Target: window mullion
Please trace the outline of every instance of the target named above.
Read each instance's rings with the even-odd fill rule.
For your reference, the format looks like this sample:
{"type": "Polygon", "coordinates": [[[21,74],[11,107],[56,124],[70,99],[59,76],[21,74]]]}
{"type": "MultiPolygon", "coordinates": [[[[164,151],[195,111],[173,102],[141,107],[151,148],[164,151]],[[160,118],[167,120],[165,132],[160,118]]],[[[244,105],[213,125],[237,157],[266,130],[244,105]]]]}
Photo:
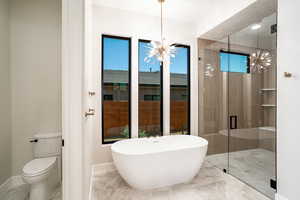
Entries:
{"type": "Polygon", "coordinates": [[[133,45],[132,52],[132,63],[131,78],[132,76],[131,85],[131,134],[132,138],[138,138],[138,114],[139,116],[138,107],[138,102],[139,92],[138,94],[139,87],[139,79],[138,74],[139,76],[138,57],[138,39],[136,38],[132,38],[132,47],[133,45]]]}
{"type": "Polygon", "coordinates": [[[166,60],[163,64],[163,71],[162,69],[163,77],[163,120],[163,136],[170,135],[170,60],[166,60]]]}

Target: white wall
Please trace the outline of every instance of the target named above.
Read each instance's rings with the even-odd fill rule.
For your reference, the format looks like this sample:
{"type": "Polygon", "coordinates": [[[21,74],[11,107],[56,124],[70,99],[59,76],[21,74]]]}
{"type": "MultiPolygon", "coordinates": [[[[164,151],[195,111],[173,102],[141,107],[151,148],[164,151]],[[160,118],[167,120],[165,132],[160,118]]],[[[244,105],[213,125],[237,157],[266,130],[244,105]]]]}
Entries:
{"type": "MultiPolygon", "coordinates": [[[[138,59],[138,39],[160,40],[160,21],[158,17],[153,17],[128,11],[98,6],[94,6],[93,9],[93,63],[94,85],[93,83],[94,89],[97,93],[94,103],[96,111],[96,115],[94,122],[94,130],[92,134],[93,163],[99,163],[111,161],[110,145],[102,145],[101,142],[101,101],[100,103],[101,87],[100,81],[101,73],[101,34],[110,34],[120,36],[132,37],[132,103],[133,107],[132,112],[132,131],[133,137],[137,136],[138,122],[137,110],[138,110],[138,59]]],[[[192,111],[194,110],[198,110],[198,97],[197,66],[197,46],[196,29],[194,25],[172,21],[168,21],[166,24],[165,36],[172,42],[186,44],[191,46],[191,87],[193,92],[191,98],[192,111]]],[[[192,134],[198,135],[198,112],[191,112],[192,114],[191,130],[192,134]]],[[[166,119],[169,113],[168,88],[164,87],[165,90],[164,95],[165,100],[164,109],[164,124],[170,124],[166,119]]],[[[168,85],[169,78],[167,76],[164,80],[164,84],[168,85]]],[[[164,129],[164,134],[168,134],[168,128],[167,125],[164,129]]],[[[164,74],[168,74],[168,67],[164,67],[164,74]]]]}
{"type": "Polygon", "coordinates": [[[0,155],[0,185],[10,176],[11,172],[11,138],[10,125],[11,121],[10,112],[11,114],[10,107],[10,87],[9,56],[9,28],[8,5],[8,0],[0,0],[0,92],[1,96],[0,105],[0,155]]]}
{"type": "Polygon", "coordinates": [[[299,8],[300,10],[300,1],[294,0],[279,0],[278,3],[278,74],[277,78],[278,88],[278,95],[277,124],[278,128],[277,139],[277,164],[278,186],[278,193],[289,200],[298,200],[300,197],[299,183],[300,173],[299,168],[300,170],[300,147],[299,143],[300,139],[299,122],[300,100],[300,96],[299,92],[300,88],[300,72],[298,63],[300,52],[299,46],[300,42],[300,29],[298,20],[300,17],[299,8]],[[293,74],[293,78],[286,78],[283,76],[284,72],[289,72],[293,74]]]}
{"type": "Polygon", "coordinates": [[[61,50],[61,30],[60,26],[61,22],[61,0],[10,0],[10,57],[11,79],[12,107],[12,168],[13,175],[20,174],[24,164],[33,158],[32,145],[28,139],[38,132],[56,132],[61,130],[61,50]]]}

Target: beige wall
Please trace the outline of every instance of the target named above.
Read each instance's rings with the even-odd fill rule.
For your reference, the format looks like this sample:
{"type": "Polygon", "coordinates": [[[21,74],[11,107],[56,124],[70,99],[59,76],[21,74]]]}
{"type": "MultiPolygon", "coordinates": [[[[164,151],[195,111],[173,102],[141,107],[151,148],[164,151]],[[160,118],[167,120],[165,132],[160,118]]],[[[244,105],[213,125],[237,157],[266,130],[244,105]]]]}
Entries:
{"type": "Polygon", "coordinates": [[[9,62],[9,52],[8,54],[9,48],[9,31],[8,4],[8,0],[0,0],[0,92],[1,96],[0,105],[0,114],[1,112],[0,119],[0,185],[10,176],[11,172],[11,137],[10,126],[11,120],[10,113],[10,95],[9,62]]]}
{"type": "MultiPolygon", "coordinates": [[[[257,115],[260,110],[260,97],[259,93],[262,82],[262,74],[255,74],[225,73],[220,71],[219,54],[219,50],[227,50],[227,44],[222,42],[199,39],[199,55],[202,59],[199,63],[199,110],[200,118],[199,123],[203,125],[200,129],[200,134],[214,133],[227,128],[227,102],[230,106],[229,115],[239,115],[238,126],[240,128],[247,128],[254,127],[259,125],[259,115],[257,115]],[[215,69],[213,77],[204,77],[204,70],[208,63],[215,69]]],[[[237,45],[231,45],[231,51],[236,52],[246,53],[250,54],[255,49],[237,45]]]]}
{"type": "Polygon", "coordinates": [[[35,133],[40,132],[61,131],[61,62],[61,56],[60,46],[61,40],[61,27],[60,23],[61,19],[61,0],[10,0],[10,56],[11,78],[12,108],[12,171],[13,175],[20,174],[24,164],[33,158],[32,145],[29,140],[35,133]]]}

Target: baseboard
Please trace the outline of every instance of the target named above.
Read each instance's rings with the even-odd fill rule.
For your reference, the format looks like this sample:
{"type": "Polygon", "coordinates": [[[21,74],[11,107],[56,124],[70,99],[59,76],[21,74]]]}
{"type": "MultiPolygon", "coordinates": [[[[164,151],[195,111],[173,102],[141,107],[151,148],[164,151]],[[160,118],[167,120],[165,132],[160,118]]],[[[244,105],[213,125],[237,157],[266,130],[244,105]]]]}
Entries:
{"type": "Polygon", "coordinates": [[[115,165],[111,162],[107,163],[105,163],[93,165],[92,168],[92,177],[95,176],[97,176],[102,175],[107,173],[116,171],[115,165]]]}
{"type": "Polygon", "coordinates": [[[276,193],[275,196],[275,200],[289,200],[287,198],[280,195],[281,194],[276,193]]]}
{"type": "Polygon", "coordinates": [[[7,179],[4,183],[0,185],[0,197],[4,196],[5,192],[6,193],[13,188],[17,187],[26,183],[24,182],[21,175],[16,175],[18,176],[13,176],[7,179]]]}

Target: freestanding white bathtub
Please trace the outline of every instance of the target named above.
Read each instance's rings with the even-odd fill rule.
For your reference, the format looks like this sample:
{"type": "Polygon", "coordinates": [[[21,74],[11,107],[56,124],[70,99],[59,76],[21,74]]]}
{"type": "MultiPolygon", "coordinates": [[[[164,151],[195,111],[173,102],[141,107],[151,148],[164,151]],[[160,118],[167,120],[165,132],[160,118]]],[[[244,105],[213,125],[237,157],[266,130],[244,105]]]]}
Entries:
{"type": "Polygon", "coordinates": [[[207,152],[208,142],[204,139],[196,136],[180,135],[174,136],[165,136],[157,138],[144,138],[123,140],[115,143],[111,146],[114,163],[119,173],[128,184],[136,189],[145,190],[168,186],[191,181],[199,171],[207,152]]]}

